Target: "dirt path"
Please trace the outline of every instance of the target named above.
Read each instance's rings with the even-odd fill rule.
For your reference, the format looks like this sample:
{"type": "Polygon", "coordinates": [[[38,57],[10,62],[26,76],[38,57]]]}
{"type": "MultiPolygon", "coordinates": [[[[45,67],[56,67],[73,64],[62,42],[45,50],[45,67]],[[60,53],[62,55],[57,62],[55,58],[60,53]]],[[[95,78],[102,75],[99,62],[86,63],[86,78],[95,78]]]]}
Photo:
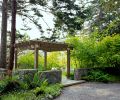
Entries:
{"type": "Polygon", "coordinates": [[[63,91],[60,97],[59,97],[54,100],[120,100],[120,84],[118,83],[114,83],[110,84],[112,83],[107,84],[101,83],[84,83],[82,84],[69,87],[66,87],[63,91]]]}

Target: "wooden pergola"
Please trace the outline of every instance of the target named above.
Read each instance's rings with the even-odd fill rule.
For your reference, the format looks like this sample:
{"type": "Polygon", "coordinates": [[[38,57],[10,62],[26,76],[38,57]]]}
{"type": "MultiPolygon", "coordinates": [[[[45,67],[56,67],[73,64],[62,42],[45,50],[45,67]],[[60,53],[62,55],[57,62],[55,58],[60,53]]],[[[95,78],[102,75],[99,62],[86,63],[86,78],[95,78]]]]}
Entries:
{"type": "Polygon", "coordinates": [[[72,48],[71,46],[65,43],[52,42],[44,41],[35,40],[31,40],[29,41],[18,43],[15,44],[15,65],[14,65],[16,69],[17,67],[17,58],[18,50],[25,50],[29,49],[30,50],[34,50],[34,68],[37,69],[38,67],[38,52],[39,50],[43,50],[44,52],[44,67],[46,70],[47,66],[47,52],[60,51],[67,51],[67,78],[71,77],[70,76],[70,51],[72,48]]]}

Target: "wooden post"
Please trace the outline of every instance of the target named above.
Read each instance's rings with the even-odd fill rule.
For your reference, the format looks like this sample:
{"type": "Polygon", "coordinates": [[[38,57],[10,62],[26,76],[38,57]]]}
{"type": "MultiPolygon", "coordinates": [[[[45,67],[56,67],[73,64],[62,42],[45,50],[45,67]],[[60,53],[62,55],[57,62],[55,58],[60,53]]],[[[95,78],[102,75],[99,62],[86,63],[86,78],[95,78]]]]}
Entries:
{"type": "Polygon", "coordinates": [[[17,67],[17,49],[15,49],[15,54],[14,58],[15,56],[14,61],[14,69],[18,68],[17,67]]]}
{"type": "Polygon", "coordinates": [[[38,49],[39,48],[35,47],[34,54],[34,69],[38,69],[38,49]]]}
{"type": "Polygon", "coordinates": [[[68,48],[67,51],[67,78],[70,78],[70,48],[68,48]]]}
{"type": "Polygon", "coordinates": [[[44,51],[44,68],[46,71],[47,67],[47,53],[48,52],[44,51]]]}

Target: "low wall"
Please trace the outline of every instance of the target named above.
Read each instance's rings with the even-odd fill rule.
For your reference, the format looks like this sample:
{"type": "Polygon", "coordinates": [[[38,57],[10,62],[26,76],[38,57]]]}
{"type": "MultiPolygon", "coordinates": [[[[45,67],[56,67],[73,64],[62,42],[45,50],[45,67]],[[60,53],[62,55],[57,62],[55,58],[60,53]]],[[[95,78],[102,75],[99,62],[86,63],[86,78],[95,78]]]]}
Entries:
{"type": "Polygon", "coordinates": [[[35,74],[38,72],[38,73],[39,80],[43,81],[44,80],[48,80],[46,81],[50,84],[60,83],[62,78],[62,71],[56,70],[45,71],[37,72],[39,71],[35,69],[20,69],[22,70],[15,71],[14,74],[15,76],[15,74],[19,76],[19,79],[23,81],[32,82],[33,79],[35,74]]]}
{"type": "Polygon", "coordinates": [[[35,69],[20,69],[12,73],[15,75],[18,75],[20,80],[23,81],[28,81],[29,82],[30,81],[31,83],[33,79],[35,74],[39,71],[35,69]]]}
{"type": "Polygon", "coordinates": [[[86,76],[91,69],[92,68],[81,68],[79,69],[75,69],[74,72],[74,80],[80,80],[82,76],[86,76]]]}
{"type": "Polygon", "coordinates": [[[120,77],[120,67],[97,67],[95,68],[83,68],[75,69],[74,72],[74,79],[76,80],[80,80],[82,76],[87,76],[88,72],[92,70],[100,70],[109,74],[114,75],[119,75],[120,77]]]}
{"type": "Polygon", "coordinates": [[[0,68],[0,80],[2,80],[6,75],[7,70],[2,68],[0,68]]]}
{"type": "Polygon", "coordinates": [[[46,81],[50,84],[61,83],[62,77],[62,71],[58,70],[49,70],[51,71],[47,71],[39,72],[39,76],[40,80],[48,80],[46,81]]]}

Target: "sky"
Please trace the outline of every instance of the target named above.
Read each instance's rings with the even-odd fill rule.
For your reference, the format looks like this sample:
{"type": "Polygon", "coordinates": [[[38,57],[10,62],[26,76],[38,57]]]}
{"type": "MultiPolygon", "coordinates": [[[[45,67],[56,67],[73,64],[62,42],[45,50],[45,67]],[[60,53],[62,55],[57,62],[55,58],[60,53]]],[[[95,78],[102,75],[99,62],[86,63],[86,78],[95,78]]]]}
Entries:
{"type": "MultiPolygon", "coordinates": [[[[36,26],[34,24],[30,23],[28,23],[28,27],[29,25],[32,29],[28,31],[22,31],[21,28],[24,27],[23,24],[23,22],[20,16],[17,15],[16,22],[16,29],[20,31],[21,34],[27,33],[30,37],[30,39],[33,39],[40,38],[40,33],[36,26]]],[[[43,34],[47,36],[48,34],[46,33],[48,32],[44,30],[48,29],[50,26],[51,30],[54,26],[54,24],[53,20],[54,16],[50,13],[49,12],[45,12],[41,11],[42,15],[43,13],[43,18],[45,21],[45,23],[42,19],[42,17],[39,21],[44,31],[46,32],[43,34]],[[47,22],[48,26],[46,24],[47,22]]],[[[8,29],[10,32],[11,28],[11,19],[9,19],[8,22],[8,29]]],[[[1,24],[1,15],[0,17],[0,26],[1,24]]],[[[83,1],[85,2],[86,0],[83,1]]],[[[1,25],[0,28],[1,29],[1,25]]],[[[1,34],[1,30],[0,31],[1,34]]],[[[1,1],[3,0],[0,0],[1,1]]]]}
{"type": "MultiPolygon", "coordinates": [[[[23,24],[23,22],[21,17],[17,15],[16,18],[16,29],[20,31],[21,34],[27,33],[30,37],[30,39],[33,39],[40,38],[40,32],[34,24],[30,23],[28,23],[28,26],[32,27],[30,28],[32,29],[28,31],[24,31],[20,29],[24,27],[23,24]]],[[[39,21],[43,29],[45,32],[44,34],[47,35],[46,33],[47,33],[45,30],[49,28],[50,26],[51,30],[54,26],[53,19],[53,15],[50,13],[41,11],[41,12],[43,15],[44,22],[41,17],[39,21]],[[46,24],[47,22],[48,26],[46,24]]],[[[8,21],[8,31],[12,30],[11,29],[11,18],[9,18],[8,21]]],[[[0,14],[0,29],[1,29],[1,12],[0,14]]],[[[1,34],[1,30],[0,30],[0,34],[1,34]]],[[[1,1],[3,0],[0,0],[1,1]]]]}
{"type": "MultiPolygon", "coordinates": [[[[32,29],[28,31],[22,31],[22,30],[20,30],[23,27],[23,22],[22,20],[21,17],[17,16],[17,19],[16,19],[16,28],[17,30],[20,30],[21,34],[27,33],[30,36],[31,39],[36,39],[36,38],[40,38],[40,31],[37,29],[37,27],[33,24],[32,23],[29,23],[29,25],[28,26],[30,26],[32,29]]],[[[47,35],[45,30],[48,29],[50,27],[50,28],[53,28],[54,27],[54,23],[53,23],[53,15],[49,13],[44,13],[44,12],[42,12],[44,16],[43,18],[44,18],[45,22],[42,20],[42,18],[39,21],[44,31],[45,31],[45,33],[43,33],[47,35]],[[45,22],[47,22],[48,26],[46,24],[45,22]],[[50,26],[48,27],[48,26],[50,26]]]]}

